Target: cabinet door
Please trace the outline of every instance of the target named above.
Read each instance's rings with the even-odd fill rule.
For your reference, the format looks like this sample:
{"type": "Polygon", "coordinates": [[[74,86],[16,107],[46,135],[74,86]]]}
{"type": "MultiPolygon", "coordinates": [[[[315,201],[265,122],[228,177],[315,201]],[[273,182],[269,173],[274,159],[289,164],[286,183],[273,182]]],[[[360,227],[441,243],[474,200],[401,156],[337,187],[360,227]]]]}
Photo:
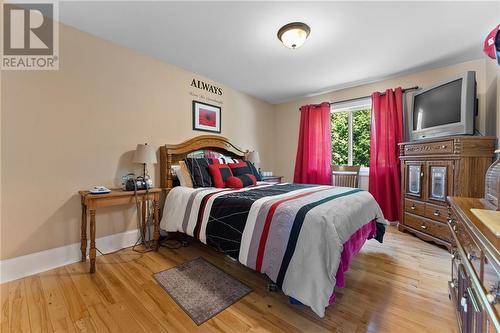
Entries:
{"type": "Polygon", "coordinates": [[[424,163],[417,161],[406,161],[404,165],[405,171],[405,194],[408,196],[422,199],[424,192],[422,188],[424,184],[423,180],[424,172],[424,163]]]}
{"type": "Polygon", "coordinates": [[[431,162],[427,162],[427,170],[426,170],[428,182],[427,187],[427,200],[434,201],[441,203],[446,203],[446,197],[453,192],[453,161],[433,161],[431,162]]]}

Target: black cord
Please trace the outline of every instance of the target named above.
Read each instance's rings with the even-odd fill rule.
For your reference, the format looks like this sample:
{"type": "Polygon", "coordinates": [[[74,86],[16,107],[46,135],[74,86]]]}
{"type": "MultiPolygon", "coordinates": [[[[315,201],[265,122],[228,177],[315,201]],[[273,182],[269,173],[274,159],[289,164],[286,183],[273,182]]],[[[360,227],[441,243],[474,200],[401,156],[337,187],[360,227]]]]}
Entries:
{"type": "Polygon", "coordinates": [[[142,211],[143,207],[140,206],[138,197],[137,188],[137,183],[134,179],[134,195],[138,217],[138,227],[140,235],[138,239],[134,245],[133,244],[132,250],[139,253],[145,253],[153,251],[151,232],[150,230],[151,222],[150,224],[152,214],[149,205],[149,188],[146,181],[146,173],[143,179],[146,191],[144,200],[143,201],[143,205],[146,205],[145,212],[144,221],[142,218],[142,211]],[[139,250],[135,248],[140,244],[144,246],[145,250],[139,250]]]}
{"type": "MultiPolygon", "coordinates": [[[[96,246],[96,250],[102,255],[100,256],[105,256],[115,254],[119,252],[124,250],[125,249],[120,249],[106,253],[101,252],[96,246]]],[[[105,264],[120,264],[133,262],[139,258],[135,258],[125,261],[114,262],[110,263],[111,262],[102,263],[105,264]]],[[[137,251],[134,251],[138,253],[140,259],[142,257],[142,253],[141,253],[137,251]]],[[[124,253],[120,255],[124,255],[127,253],[124,253]]]]}
{"type": "MultiPolygon", "coordinates": [[[[150,252],[154,250],[153,244],[154,242],[152,238],[151,231],[152,218],[154,211],[152,214],[149,202],[149,187],[146,181],[146,171],[143,178],[146,193],[143,202],[147,207],[145,210],[144,222],[142,218],[142,210],[143,208],[139,203],[137,184],[136,180],[134,178],[134,196],[138,218],[139,237],[131,249],[135,252],[142,254],[150,252]],[[140,245],[145,246],[143,251],[136,248],[140,245]]],[[[158,245],[171,249],[178,249],[184,246],[178,239],[166,239],[160,243],[160,240],[158,245]]],[[[102,255],[115,254],[123,249],[119,249],[105,254],[96,248],[97,251],[102,255]]]]}
{"type": "Polygon", "coordinates": [[[475,128],[474,130],[475,134],[479,134],[480,136],[484,136],[480,131],[479,129],[475,128]]]}
{"type": "Polygon", "coordinates": [[[158,245],[165,247],[169,249],[178,249],[182,247],[182,243],[179,240],[175,239],[165,239],[164,241],[160,242],[160,244],[158,245]],[[170,241],[170,245],[169,243],[170,241]]]}

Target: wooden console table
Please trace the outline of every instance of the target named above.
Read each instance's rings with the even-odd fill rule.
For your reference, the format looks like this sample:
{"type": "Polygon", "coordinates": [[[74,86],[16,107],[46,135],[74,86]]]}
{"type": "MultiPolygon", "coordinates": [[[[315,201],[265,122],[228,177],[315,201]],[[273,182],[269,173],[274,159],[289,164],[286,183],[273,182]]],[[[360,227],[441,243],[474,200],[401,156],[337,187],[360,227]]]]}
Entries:
{"type": "MultiPolygon", "coordinates": [[[[86,262],[87,242],[87,211],[89,211],[90,217],[90,248],[89,252],[90,264],[90,273],[94,273],[95,269],[96,247],[95,248],[96,228],[96,221],[95,217],[97,208],[121,205],[125,205],[136,204],[134,191],[124,191],[120,189],[113,189],[110,193],[104,194],[92,194],[88,191],[78,191],[81,197],[82,213],[81,236],[81,246],[82,262],[86,262]]],[[[153,201],[154,212],[153,216],[154,228],[153,238],[155,251],[158,247],[159,234],[159,204],[161,189],[157,188],[150,188],[147,195],[145,190],[137,191],[138,199],[142,207],[142,216],[145,216],[145,202],[149,200],[153,201]]]]}

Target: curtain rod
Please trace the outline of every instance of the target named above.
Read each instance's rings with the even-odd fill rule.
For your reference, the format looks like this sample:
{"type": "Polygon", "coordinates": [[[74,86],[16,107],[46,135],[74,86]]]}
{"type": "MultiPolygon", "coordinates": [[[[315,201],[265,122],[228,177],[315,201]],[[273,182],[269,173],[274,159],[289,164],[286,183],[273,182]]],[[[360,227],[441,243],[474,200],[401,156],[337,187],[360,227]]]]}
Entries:
{"type": "MultiPolygon", "coordinates": [[[[371,98],[371,95],[370,95],[359,97],[348,99],[332,102],[328,103],[331,105],[338,103],[342,103],[347,102],[358,100],[360,99],[371,98]]],[[[410,87],[402,89],[403,94],[404,93],[408,91],[415,90],[419,89],[421,87],[417,86],[412,86],[414,87],[410,87]]],[[[380,95],[382,96],[386,94],[383,91],[380,95]]],[[[300,112],[300,107],[299,110],[300,112]]]]}
{"type": "MultiPolygon", "coordinates": [[[[365,96],[354,98],[343,100],[332,102],[329,104],[331,105],[333,104],[347,102],[361,99],[370,98],[371,98],[371,95],[366,95],[368,96],[365,96]]],[[[414,87],[403,88],[402,91],[404,93],[408,91],[419,89],[419,87],[417,86],[412,86],[414,87]]],[[[379,94],[382,96],[386,94],[387,93],[383,92],[379,94]]]]}

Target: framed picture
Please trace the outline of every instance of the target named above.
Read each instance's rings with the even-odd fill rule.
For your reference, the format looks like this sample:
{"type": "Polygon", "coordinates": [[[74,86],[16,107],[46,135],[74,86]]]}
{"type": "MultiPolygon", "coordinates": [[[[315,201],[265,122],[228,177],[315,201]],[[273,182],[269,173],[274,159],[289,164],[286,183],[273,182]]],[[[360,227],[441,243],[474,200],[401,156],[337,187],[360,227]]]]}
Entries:
{"type": "Polygon", "coordinates": [[[193,130],[221,133],[221,109],[220,107],[204,103],[197,101],[192,101],[193,117],[193,130]]]}

